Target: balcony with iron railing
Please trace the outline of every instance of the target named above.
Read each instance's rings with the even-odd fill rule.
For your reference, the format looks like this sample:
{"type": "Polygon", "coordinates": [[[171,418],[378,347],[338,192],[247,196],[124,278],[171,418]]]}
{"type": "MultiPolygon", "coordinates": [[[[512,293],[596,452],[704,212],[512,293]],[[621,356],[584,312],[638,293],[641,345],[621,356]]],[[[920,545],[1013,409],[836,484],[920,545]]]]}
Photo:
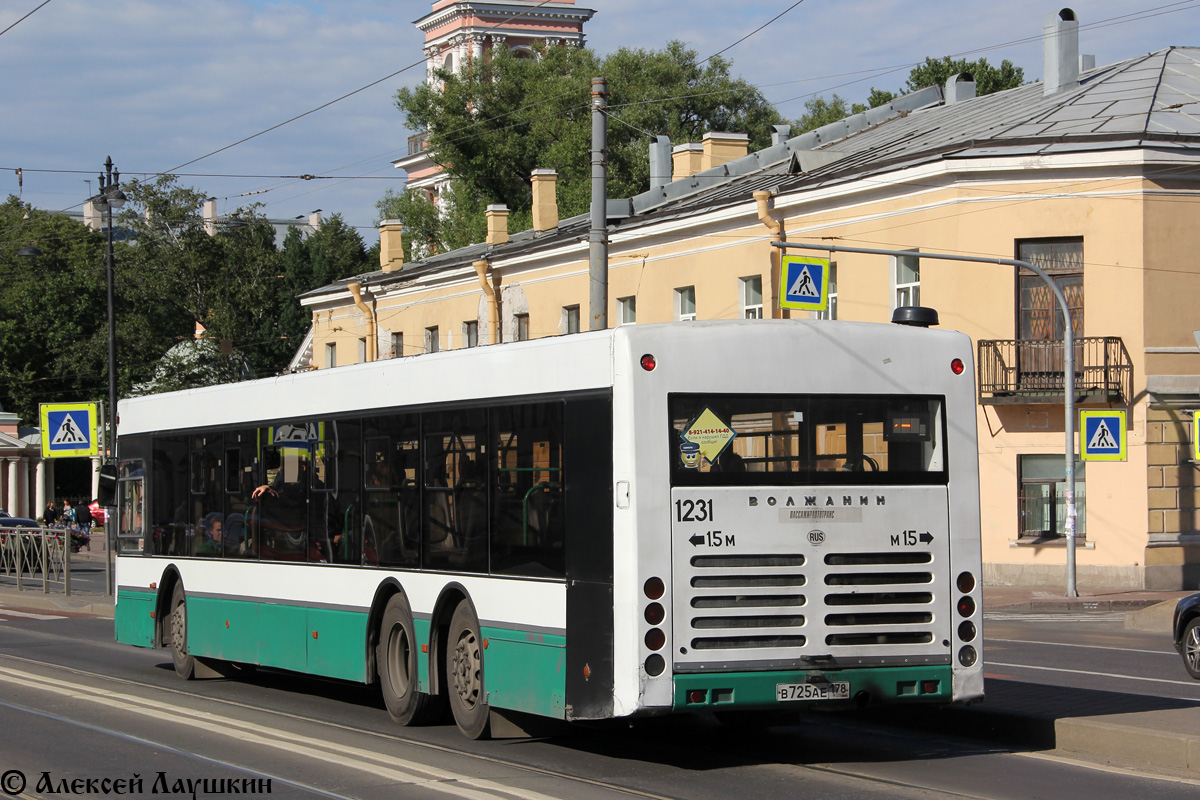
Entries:
{"type": "MultiPolygon", "coordinates": [[[[1045,403],[1061,402],[1065,398],[1064,375],[1064,346],[1061,340],[979,340],[978,347],[979,403],[987,405],[1045,403]]],[[[1075,402],[1127,405],[1132,397],[1132,363],[1120,337],[1082,337],[1073,341],[1075,402]]]]}

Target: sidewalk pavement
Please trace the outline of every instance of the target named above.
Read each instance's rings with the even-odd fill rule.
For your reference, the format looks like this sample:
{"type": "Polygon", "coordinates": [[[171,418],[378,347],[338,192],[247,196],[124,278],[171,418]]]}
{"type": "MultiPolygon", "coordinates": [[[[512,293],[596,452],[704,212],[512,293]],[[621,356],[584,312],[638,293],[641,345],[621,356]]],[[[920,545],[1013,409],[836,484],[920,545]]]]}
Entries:
{"type": "MultiPolygon", "coordinates": [[[[881,709],[874,714],[890,723],[976,738],[1000,740],[1019,748],[1056,749],[1089,759],[1135,766],[1140,769],[1200,779],[1200,702],[1135,694],[1046,685],[1012,679],[986,669],[985,699],[979,704],[945,709],[909,707],[881,709]]],[[[1069,598],[1054,590],[1013,587],[984,587],[984,612],[1039,613],[1066,613],[1125,612],[1125,628],[1158,634],[1169,647],[1171,616],[1177,600],[1191,592],[1111,591],[1081,591],[1081,597],[1069,598]]],[[[66,598],[60,586],[49,594],[42,593],[40,581],[30,581],[19,594],[11,579],[0,578],[0,614],[5,606],[76,612],[112,618],[113,598],[93,592],[77,592],[66,598]]],[[[1188,680],[1180,660],[1162,678],[1188,680]]],[[[79,560],[103,562],[103,553],[77,553],[79,560]]]]}

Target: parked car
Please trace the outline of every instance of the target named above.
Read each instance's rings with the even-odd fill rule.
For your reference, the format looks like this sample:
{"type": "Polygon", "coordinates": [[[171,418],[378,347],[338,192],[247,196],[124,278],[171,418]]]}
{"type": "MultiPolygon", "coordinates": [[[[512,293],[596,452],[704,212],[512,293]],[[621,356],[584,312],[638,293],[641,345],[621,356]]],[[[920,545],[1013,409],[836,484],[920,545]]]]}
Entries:
{"type": "Polygon", "coordinates": [[[1174,616],[1173,629],[1175,646],[1183,658],[1184,664],[1191,677],[1200,680],[1200,592],[1181,599],[1177,605],[1174,616]]]}
{"type": "Polygon", "coordinates": [[[98,500],[93,500],[88,507],[95,525],[103,525],[107,523],[108,515],[108,509],[99,505],[98,500]]]}
{"type": "Polygon", "coordinates": [[[8,515],[4,515],[0,520],[0,528],[6,529],[11,528],[40,528],[41,526],[39,522],[33,519],[14,517],[8,515]]]}

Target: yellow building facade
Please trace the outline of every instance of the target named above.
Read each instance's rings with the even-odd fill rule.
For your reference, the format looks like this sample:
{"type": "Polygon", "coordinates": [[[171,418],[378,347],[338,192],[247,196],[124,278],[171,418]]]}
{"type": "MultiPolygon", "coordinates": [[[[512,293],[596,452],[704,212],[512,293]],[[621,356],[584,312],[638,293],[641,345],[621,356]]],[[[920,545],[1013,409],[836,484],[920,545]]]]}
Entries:
{"type": "MultiPolygon", "coordinates": [[[[1200,327],[1200,169],[1200,124],[1169,107],[1185,90],[1172,82],[1200,79],[1200,50],[1181,47],[980,98],[964,77],[798,137],[780,129],[772,146],[754,154],[721,134],[675,147],[675,179],[635,198],[609,201],[608,325],[798,314],[779,309],[778,241],[909,251],[904,257],[835,252],[830,309],[814,316],[886,322],[898,306],[922,305],[938,310],[941,326],[966,332],[975,343],[984,557],[990,584],[1065,586],[1062,323],[1047,285],[1034,274],[1007,265],[920,259],[920,252],[1030,261],[1050,273],[1071,306],[1078,408],[1127,410],[1127,460],[1081,464],[1077,472],[1079,588],[1195,588],[1200,580],[1200,523],[1191,450],[1191,410],[1200,408],[1200,353],[1193,331],[1200,327]]],[[[508,233],[503,208],[491,208],[489,241],[406,265],[399,255],[400,222],[382,224],[381,270],[311,292],[300,300],[313,314],[311,369],[588,330],[590,317],[587,219],[541,214],[535,230],[508,233]]],[[[534,201],[552,205],[553,175],[540,173],[534,201]]],[[[746,354],[775,370],[781,354],[746,354]]]]}

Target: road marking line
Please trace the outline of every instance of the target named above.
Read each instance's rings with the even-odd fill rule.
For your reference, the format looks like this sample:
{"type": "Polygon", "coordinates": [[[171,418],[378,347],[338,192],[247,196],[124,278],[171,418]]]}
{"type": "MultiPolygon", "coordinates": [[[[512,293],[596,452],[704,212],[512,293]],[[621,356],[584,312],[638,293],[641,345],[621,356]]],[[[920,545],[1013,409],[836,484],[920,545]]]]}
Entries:
{"type": "Polygon", "coordinates": [[[542,793],[504,786],[496,782],[436,768],[395,757],[364,751],[347,745],[286,732],[249,722],[95,687],[84,690],[56,684],[48,677],[0,666],[0,680],[36,688],[80,701],[85,701],[161,720],[165,711],[173,722],[295,754],[303,755],[338,766],[360,770],[389,780],[413,784],[469,800],[489,800],[498,796],[509,796],[529,800],[558,800],[542,793]]]}
{"type": "Polygon", "coordinates": [[[1041,644],[1054,646],[1109,650],[1114,650],[1123,652],[1168,655],[1176,658],[1180,655],[1175,650],[1149,650],[1097,645],[1092,645],[1056,642],[1045,642],[1033,640],[999,639],[985,636],[985,642],[1021,643],[1026,644],[1041,644]]]}
{"type": "Polygon", "coordinates": [[[18,611],[0,607],[0,616],[10,616],[40,620],[50,620],[65,619],[66,617],[59,615],[48,615],[25,612],[18,611]]]}
{"type": "MultiPolygon", "coordinates": [[[[1197,683],[1193,681],[1179,681],[1164,679],[1142,677],[1092,671],[1029,665],[995,662],[987,662],[988,666],[993,666],[1069,673],[1074,674],[1124,679],[1184,686],[1197,687],[1197,683]]],[[[1197,698],[1179,698],[1178,699],[1194,700],[1197,698]]]]}

